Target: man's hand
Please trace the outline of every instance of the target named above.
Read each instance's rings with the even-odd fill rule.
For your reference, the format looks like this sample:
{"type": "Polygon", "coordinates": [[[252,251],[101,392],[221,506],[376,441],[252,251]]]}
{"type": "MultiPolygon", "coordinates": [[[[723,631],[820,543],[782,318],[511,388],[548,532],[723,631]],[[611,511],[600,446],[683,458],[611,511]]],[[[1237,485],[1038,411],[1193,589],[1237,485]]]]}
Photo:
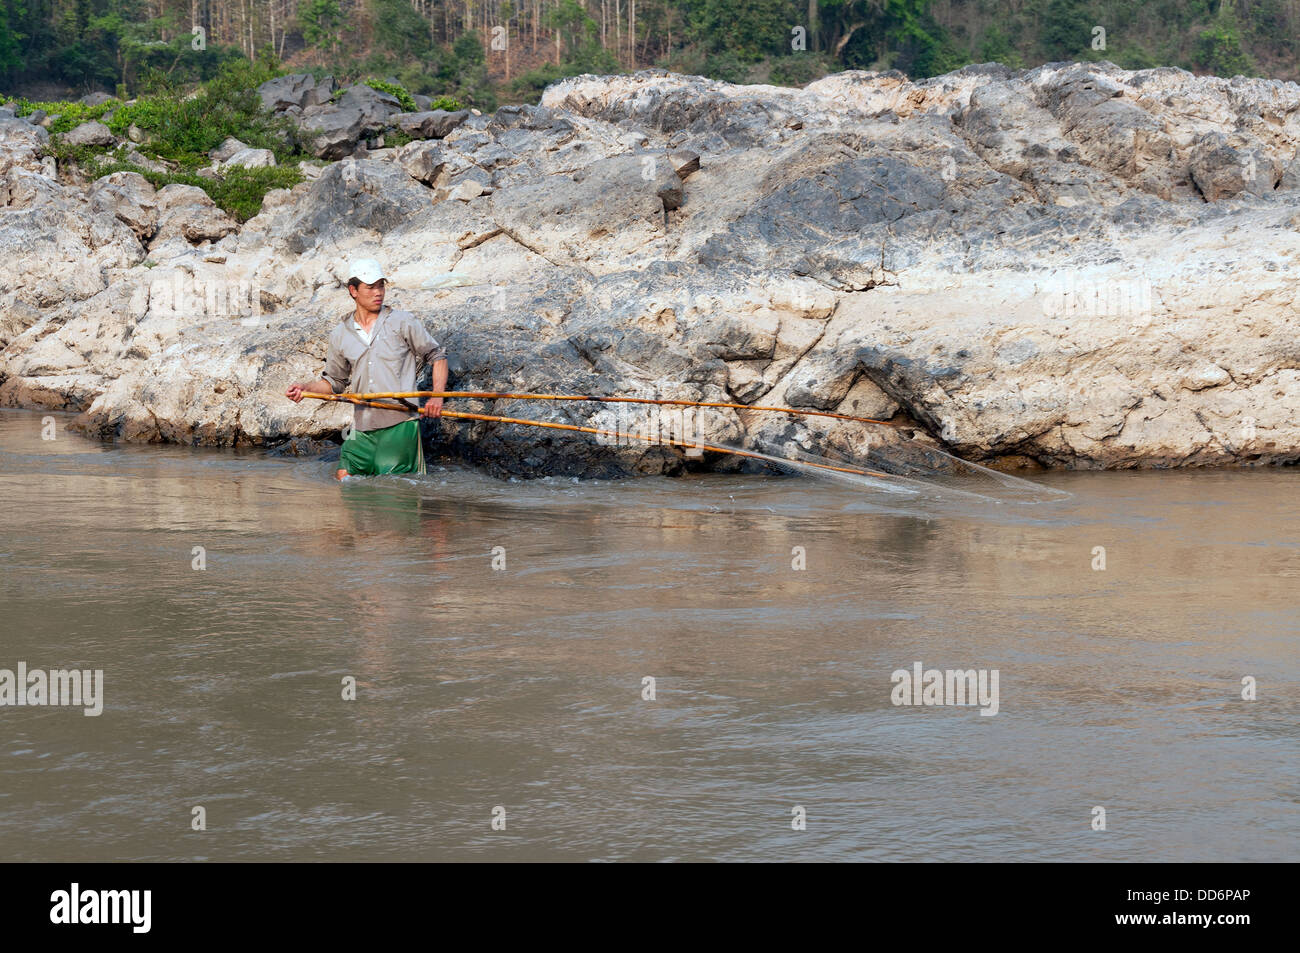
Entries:
{"type": "Polygon", "coordinates": [[[423,416],[430,418],[436,418],[441,416],[443,403],[443,398],[439,397],[434,397],[427,400],[423,407],[422,412],[423,416]]]}
{"type": "Polygon", "coordinates": [[[332,393],[332,387],[321,378],[304,384],[296,383],[289,386],[285,392],[285,396],[296,403],[300,402],[305,394],[318,394],[327,395],[332,393]]]}

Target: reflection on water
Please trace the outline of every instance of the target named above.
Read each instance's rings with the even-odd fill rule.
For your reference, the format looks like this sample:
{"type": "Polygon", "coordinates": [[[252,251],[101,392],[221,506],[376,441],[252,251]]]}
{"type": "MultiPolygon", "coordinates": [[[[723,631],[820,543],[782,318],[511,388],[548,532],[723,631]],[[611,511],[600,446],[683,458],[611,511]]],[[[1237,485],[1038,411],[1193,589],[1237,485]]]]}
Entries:
{"type": "Polygon", "coordinates": [[[459,468],[334,484],[329,464],[182,447],[107,447],[67,433],[42,442],[38,414],[0,412],[0,666],[103,668],[106,688],[101,718],[62,708],[0,708],[0,843],[10,859],[530,859],[1293,860],[1297,820],[1297,579],[1300,575],[1300,515],[1294,470],[1046,475],[1041,481],[1074,494],[1065,502],[1028,506],[921,504],[819,480],[755,476],[583,483],[566,480],[499,482],[459,468]],[[892,706],[890,673],[919,661],[928,668],[998,669],[1001,710],[892,706]],[[207,808],[208,830],[189,830],[194,805],[207,808]],[[791,830],[792,806],[807,809],[807,831],[791,830]],[[1245,675],[1258,679],[1258,700],[1240,699],[1245,675]],[[1091,830],[1093,806],[1107,808],[1107,831],[1091,830]],[[506,808],[506,830],[490,828],[495,806],[506,808]],[[347,676],[357,679],[357,701],[341,699],[347,676]],[[643,677],[655,678],[656,699],[642,700],[643,677]]]}

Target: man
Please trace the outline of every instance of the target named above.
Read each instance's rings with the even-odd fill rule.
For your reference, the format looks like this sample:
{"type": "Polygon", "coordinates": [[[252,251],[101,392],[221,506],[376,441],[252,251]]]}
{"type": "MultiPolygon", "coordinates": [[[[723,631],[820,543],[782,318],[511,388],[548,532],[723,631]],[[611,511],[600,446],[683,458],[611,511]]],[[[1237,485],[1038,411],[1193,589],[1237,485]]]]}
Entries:
{"type": "MultiPolygon", "coordinates": [[[[369,258],[351,263],[347,287],[357,306],[331,333],[325,367],[321,379],[288,387],[285,395],[297,404],[304,394],[406,392],[415,391],[418,365],[432,362],[432,386],[434,391],[445,391],[448,373],[445,351],[412,313],[383,307],[387,281],[378,262],[369,258]]],[[[337,480],[349,475],[425,472],[418,420],[403,412],[355,405],[353,433],[343,444],[337,480]]],[[[429,398],[422,408],[423,417],[434,418],[441,416],[442,398],[429,398]]]]}

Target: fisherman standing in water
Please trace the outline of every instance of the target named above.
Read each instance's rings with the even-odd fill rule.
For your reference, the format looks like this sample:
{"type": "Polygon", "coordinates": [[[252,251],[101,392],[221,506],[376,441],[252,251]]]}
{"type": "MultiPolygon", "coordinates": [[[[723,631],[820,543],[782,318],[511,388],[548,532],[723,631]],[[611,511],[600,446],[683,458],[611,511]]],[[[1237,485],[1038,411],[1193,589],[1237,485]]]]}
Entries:
{"type": "MultiPolygon", "coordinates": [[[[285,392],[290,401],[301,402],[304,393],[329,394],[415,391],[418,365],[432,363],[432,390],[445,391],[448,373],[446,352],[411,312],[382,307],[387,283],[378,261],[365,259],[351,263],[347,287],[356,304],[354,313],[346,315],[330,335],[326,363],[321,379],[290,386],[285,392]]],[[[336,477],[390,473],[425,473],[418,420],[402,412],[361,406],[354,406],[354,432],[344,441],[336,477]]],[[[441,416],[443,399],[429,397],[422,409],[423,417],[434,418],[441,416]]]]}

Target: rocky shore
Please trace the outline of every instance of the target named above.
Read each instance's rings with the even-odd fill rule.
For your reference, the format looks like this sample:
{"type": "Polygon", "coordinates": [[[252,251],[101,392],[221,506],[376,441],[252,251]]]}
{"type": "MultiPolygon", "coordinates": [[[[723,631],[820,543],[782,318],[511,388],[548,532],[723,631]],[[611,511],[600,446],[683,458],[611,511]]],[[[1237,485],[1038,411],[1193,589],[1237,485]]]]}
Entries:
{"type": "MultiPolygon", "coordinates": [[[[119,172],[89,184],[72,181],[48,154],[49,134],[39,123],[0,112],[0,406],[79,411],[75,426],[110,439],[272,447],[335,435],[351,415],[342,405],[286,401],[285,386],[320,374],[328,331],[350,305],[341,270],[352,257],[378,257],[391,274],[389,303],[415,312],[450,350],[453,389],[588,392],[789,405],[907,421],[961,456],[1087,469],[1296,462],[1300,457],[1300,85],[1068,62],[1018,72],[990,64],[915,83],[896,73],[842,72],[799,89],[737,85],[656,71],[561,80],[534,106],[505,106],[494,114],[409,110],[373,91],[325,95],[311,77],[283,77],[260,90],[267,107],[290,117],[323,165],[308,182],[269,194],[260,214],[240,226],[195,186],[152,187],[140,174],[119,172]],[[418,137],[396,149],[382,145],[386,129],[418,137]]],[[[503,475],[676,473],[685,459],[670,447],[618,446],[529,428],[441,421],[434,444],[503,475]]],[[[836,431],[728,413],[709,416],[705,439],[727,442],[760,427],[814,449],[836,431]]],[[[588,424],[593,416],[565,406],[498,402],[468,408],[588,424]]],[[[266,162],[231,141],[212,162],[266,162]]]]}

